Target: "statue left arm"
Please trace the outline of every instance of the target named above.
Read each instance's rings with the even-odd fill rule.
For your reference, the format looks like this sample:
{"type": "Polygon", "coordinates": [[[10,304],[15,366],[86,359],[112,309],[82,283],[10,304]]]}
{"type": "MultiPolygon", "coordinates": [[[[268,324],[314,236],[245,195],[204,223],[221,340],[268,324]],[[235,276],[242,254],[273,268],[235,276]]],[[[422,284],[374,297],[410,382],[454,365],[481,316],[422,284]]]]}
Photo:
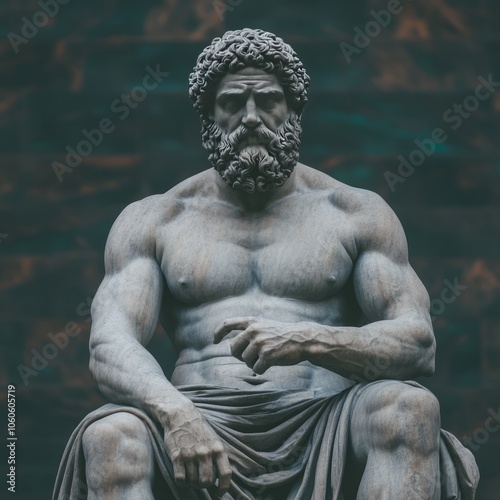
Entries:
{"type": "Polygon", "coordinates": [[[368,211],[369,215],[359,222],[358,257],[352,273],[356,295],[360,308],[370,323],[361,327],[339,327],[307,322],[285,323],[253,317],[227,319],[216,331],[215,342],[219,342],[232,330],[244,330],[230,340],[232,354],[244,362],[257,373],[263,373],[272,365],[293,365],[305,360],[346,377],[366,380],[367,367],[371,367],[370,378],[403,380],[434,373],[435,341],[429,314],[429,297],[424,287],[409,264],[406,240],[403,229],[394,213],[378,196],[368,211]],[[373,365],[378,372],[373,375],[373,365]]]}

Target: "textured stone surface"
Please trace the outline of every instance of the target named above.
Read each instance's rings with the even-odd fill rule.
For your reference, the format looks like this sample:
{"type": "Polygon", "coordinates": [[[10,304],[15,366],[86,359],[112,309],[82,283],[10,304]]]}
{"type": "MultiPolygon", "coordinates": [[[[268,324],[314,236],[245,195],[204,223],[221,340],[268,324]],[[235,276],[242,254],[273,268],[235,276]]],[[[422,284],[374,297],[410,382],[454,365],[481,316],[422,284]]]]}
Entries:
{"type": "MultiPolygon", "coordinates": [[[[497,142],[499,129],[500,93],[496,93],[465,121],[431,157],[391,193],[383,175],[386,170],[397,171],[397,155],[407,155],[415,148],[414,140],[428,137],[434,128],[443,125],[442,112],[474,92],[477,76],[493,72],[498,81],[500,41],[497,28],[499,6],[494,1],[444,1],[409,5],[348,65],[338,45],[342,41],[352,42],[355,26],[363,28],[371,18],[370,9],[385,9],[387,2],[267,2],[245,0],[220,21],[211,1],[116,1],[70,2],[37,36],[15,54],[6,37],[11,30],[19,34],[23,16],[31,17],[40,8],[35,0],[0,3],[0,75],[0,204],[1,208],[0,247],[5,270],[0,288],[2,303],[2,384],[16,382],[19,394],[20,434],[19,498],[48,497],[61,451],[72,428],[85,413],[101,403],[87,369],[88,350],[84,331],[25,388],[16,371],[17,363],[30,363],[29,351],[44,347],[48,333],[58,332],[70,321],[82,320],[75,308],[95,291],[103,273],[102,254],[108,230],[121,209],[135,199],[161,192],[208,166],[199,141],[199,124],[186,95],[187,76],[205,42],[226,29],[247,25],[271,29],[292,42],[313,78],[310,101],[304,117],[303,160],[341,180],[380,193],[401,218],[409,239],[411,261],[433,298],[439,298],[445,278],[469,287],[434,320],[438,345],[437,376],[423,380],[441,400],[444,427],[465,438],[484,425],[488,409],[500,406],[497,346],[500,267],[498,261],[498,216],[500,164],[497,142]],[[66,145],[76,146],[83,128],[91,128],[110,113],[111,102],[141,82],[146,66],[161,64],[171,75],[134,110],[72,174],[59,183],[50,164],[64,159],[66,145]],[[172,120],[182,113],[186,116],[178,126],[172,120]]],[[[499,488],[497,432],[475,452],[483,477],[477,500],[495,500],[499,488]]],[[[160,357],[169,349],[162,336],[154,339],[160,357]]]]}

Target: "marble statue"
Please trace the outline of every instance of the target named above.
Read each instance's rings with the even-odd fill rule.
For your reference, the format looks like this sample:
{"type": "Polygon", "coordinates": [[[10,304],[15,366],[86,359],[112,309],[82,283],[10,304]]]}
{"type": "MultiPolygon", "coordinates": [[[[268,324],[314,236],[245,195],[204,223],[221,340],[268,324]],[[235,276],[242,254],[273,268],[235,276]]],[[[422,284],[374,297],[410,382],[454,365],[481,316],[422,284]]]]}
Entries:
{"type": "Polygon", "coordinates": [[[429,296],[409,263],[405,234],[395,214],[377,194],[348,186],[298,161],[302,114],[310,79],[293,49],[280,38],[263,30],[244,29],[225,33],[203,50],[191,75],[189,93],[202,120],[202,140],[213,168],[191,177],[164,194],[151,196],[128,206],[113,224],[105,250],[105,276],[92,305],[91,371],[109,403],[86,417],[68,442],[56,483],[54,498],[126,499],[360,499],[364,500],[473,499],[479,474],[472,454],[440,426],[439,404],[433,394],[411,379],[434,372],[435,342],[429,312],[429,296]],[[179,356],[169,381],[146,347],[160,319],[179,356]]]}

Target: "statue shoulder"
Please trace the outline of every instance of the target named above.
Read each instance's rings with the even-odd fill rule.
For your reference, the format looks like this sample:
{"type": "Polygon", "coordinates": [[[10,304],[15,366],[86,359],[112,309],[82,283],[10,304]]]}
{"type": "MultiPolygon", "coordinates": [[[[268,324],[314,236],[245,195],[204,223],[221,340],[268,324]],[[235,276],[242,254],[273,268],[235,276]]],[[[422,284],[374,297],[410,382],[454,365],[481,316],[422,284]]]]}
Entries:
{"type": "Polygon", "coordinates": [[[302,187],[307,191],[312,191],[317,193],[322,196],[326,194],[331,204],[346,213],[355,216],[360,219],[365,219],[369,223],[382,219],[391,219],[396,215],[382,197],[375,192],[351,186],[337,180],[325,173],[307,166],[300,164],[298,166],[298,172],[302,187]]]}
{"type": "Polygon", "coordinates": [[[121,212],[112,226],[108,239],[108,246],[112,247],[125,241],[128,247],[139,249],[149,254],[156,246],[158,234],[160,230],[178,217],[186,208],[189,204],[189,200],[202,195],[208,184],[208,172],[206,171],[185,180],[163,194],[152,195],[132,203],[121,212]]]}
{"type": "Polygon", "coordinates": [[[336,188],[341,183],[325,173],[318,170],[299,163],[296,167],[297,178],[298,178],[300,185],[305,191],[312,191],[323,192],[326,190],[331,190],[336,188]]]}
{"type": "Polygon", "coordinates": [[[354,228],[359,250],[368,249],[374,249],[381,250],[393,244],[404,247],[406,246],[406,238],[399,219],[391,208],[380,195],[372,191],[354,187],[338,182],[337,186],[330,191],[329,198],[331,203],[350,217],[354,228]]]}
{"type": "Polygon", "coordinates": [[[347,185],[337,180],[335,186],[330,191],[330,199],[332,203],[342,210],[358,216],[377,217],[383,213],[389,211],[393,212],[380,195],[372,191],[347,185]]]}
{"type": "Polygon", "coordinates": [[[134,202],[125,207],[116,219],[111,228],[106,245],[105,256],[115,254],[133,254],[138,256],[149,255],[153,250],[155,246],[155,229],[158,218],[158,206],[162,204],[162,199],[165,195],[154,195],[134,202]]]}
{"type": "Polygon", "coordinates": [[[165,201],[171,203],[177,203],[183,200],[186,201],[193,198],[197,198],[209,195],[213,192],[214,181],[213,177],[215,170],[210,168],[188,178],[178,184],[164,194],[165,201]]]}
{"type": "Polygon", "coordinates": [[[189,178],[181,182],[164,193],[160,194],[152,195],[132,203],[125,208],[120,215],[117,220],[121,219],[126,223],[134,223],[138,220],[142,221],[141,227],[146,228],[165,224],[170,222],[183,211],[187,202],[192,198],[202,196],[206,188],[209,184],[208,171],[204,171],[189,178]]]}

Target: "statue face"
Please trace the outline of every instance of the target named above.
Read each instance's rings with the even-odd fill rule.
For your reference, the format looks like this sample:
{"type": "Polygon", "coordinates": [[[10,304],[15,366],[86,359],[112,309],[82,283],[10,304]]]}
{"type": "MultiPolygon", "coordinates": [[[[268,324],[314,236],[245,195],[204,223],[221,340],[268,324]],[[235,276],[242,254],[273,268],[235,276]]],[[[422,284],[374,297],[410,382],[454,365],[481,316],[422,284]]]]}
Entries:
{"type": "Polygon", "coordinates": [[[283,89],[276,76],[255,68],[247,68],[236,73],[223,77],[216,91],[212,123],[205,133],[205,146],[210,153],[209,158],[215,168],[230,186],[250,193],[267,191],[276,189],[283,185],[290,176],[297,162],[301,130],[299,120],[295,112],[288,107],[283,89]]]}
{"type": "MultiPolygon", "coordinates": [[[[251,130],[258,129],[264,127],[273,132],[277,132],[279,128],[288,117],[288,109],[283,88],[275,76],[257,68],[247,68],[234,74],[228,74],[221,81],[216,92],[214,108],[214,120],[224,135],[228,135],[242,125],[251,130]]],[[[258,144],[257,138],[250,135],[245,142],[258,144]]]]}

